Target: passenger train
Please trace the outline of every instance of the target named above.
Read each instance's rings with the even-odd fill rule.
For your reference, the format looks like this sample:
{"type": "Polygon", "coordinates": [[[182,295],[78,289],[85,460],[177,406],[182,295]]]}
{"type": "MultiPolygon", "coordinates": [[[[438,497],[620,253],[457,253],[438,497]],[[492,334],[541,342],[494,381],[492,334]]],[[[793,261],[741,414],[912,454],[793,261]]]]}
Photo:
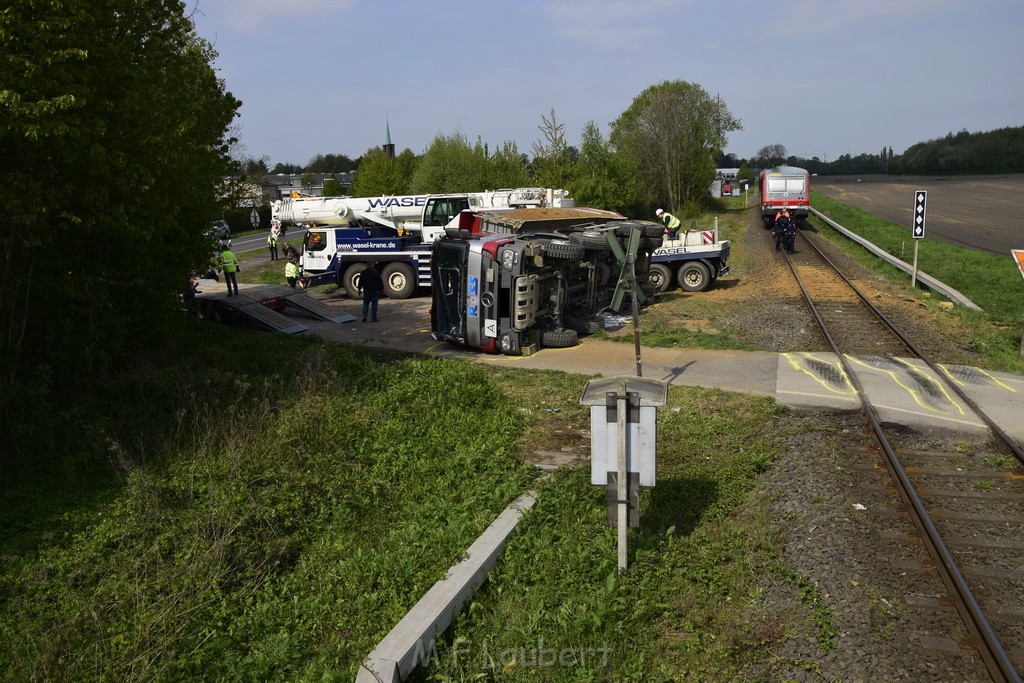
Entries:
{"type": "Polygon", "coordinates": [[[808,171],[802,168],[783,165],[762,170],[760,177],[760,194],[762,218],[766,228],[771,227],[777,212],[783,208],[787,209],[794,220],[801,221],[806,219],[809,213],[810,175],[808,171]]]}

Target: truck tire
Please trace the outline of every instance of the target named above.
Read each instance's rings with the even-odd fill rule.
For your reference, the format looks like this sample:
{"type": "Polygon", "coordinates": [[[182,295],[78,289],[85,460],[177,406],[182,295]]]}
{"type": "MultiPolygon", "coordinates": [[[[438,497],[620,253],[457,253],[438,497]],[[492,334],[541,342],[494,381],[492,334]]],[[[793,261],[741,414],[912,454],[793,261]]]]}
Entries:
{"type": "Polygon", "coordinates": [[[557,330],[546,331],[542,333],[541,343],[543,347],[552,348],[564,348],[574,346],[578,340],[578,334],[575,330],[569,329],[557,330]]]}
{"type": "Polygon", "coordinates": [[[658,293],[668,291],[672,286],[673,281],[671,270],[666,266],[660,263],[650,264],[648,282],[653,285],[658,293]]]}
{"type": "Polygon", "coordinates": [[[366,264],[361,262],[350,264],[343,274],[342,284],[348,296],[353,299],[361,300],[361,295],[358,288],[359,277],[366,264]]]}
{"type": "Polygon", "coordinates": [[[384,267],[382,277],[384,284],[384,292],[389,299],[408,299],[414,292],[417,284],[416,275],[412,267],[406,263],[398,262],[392,262],[384,267]]]}
{"type": "Polygon", "coordinates": [[[659,223],[643,223],[643,236],[651,238],[661,238],[664,236],[665,230],[663,225],[659,223]]]}
{"type": "Polygon", "coordinates": [[[594,318],[579,318],[567,315],[564,321],[566,328],[576,331],[579,334],[593,334],[602,330],[602,325],[600,321],[594,318]]]}
{"type": "Polygon", "coordinates": [[[677,276],[678,283],[683,290],[693,292],[697,292],[705,290],[710,285],[710,272],[707,266],[703,263],[699,261],[691,261],[680,266],[677,276]]]}
{"type": "Polygon", "coordinates": [[[585,255],[585,250],[582,245],[559,241],[553,241],[545,244],[545,251],[548,256],[555,259],[575,261],[583,259],[585,255]]]}
{"type": "Polygon", "coordinates": [[[570,242],[583,246],[585,248],[601,250],[609,250],[611,249],[604,232],[592,231],[571,232],[568,237],[570,242]]]}

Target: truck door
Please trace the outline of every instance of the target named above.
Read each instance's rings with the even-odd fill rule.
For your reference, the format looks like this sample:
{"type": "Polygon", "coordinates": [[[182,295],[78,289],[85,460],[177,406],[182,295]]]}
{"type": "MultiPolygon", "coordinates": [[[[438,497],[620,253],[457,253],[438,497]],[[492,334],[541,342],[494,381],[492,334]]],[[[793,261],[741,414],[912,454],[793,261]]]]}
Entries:
{"type": "Polygon", "coordinates": [[[466,335],[467,257],[469,250],[468,243],[461,240],[438,240],[434,245],[431,263],[432,301],[432,331],[442,339],[452,342],[465,343],[466,335]]]}
{"type": "Polygon", "coordinates": [[[329,248],[329,242],[333,242],[334,230],[318,229],[311,229],[306,232],[303,240],[302,265],[304,271],[312,273],[325,272],[336,252],[336,248],[329,248]]]}

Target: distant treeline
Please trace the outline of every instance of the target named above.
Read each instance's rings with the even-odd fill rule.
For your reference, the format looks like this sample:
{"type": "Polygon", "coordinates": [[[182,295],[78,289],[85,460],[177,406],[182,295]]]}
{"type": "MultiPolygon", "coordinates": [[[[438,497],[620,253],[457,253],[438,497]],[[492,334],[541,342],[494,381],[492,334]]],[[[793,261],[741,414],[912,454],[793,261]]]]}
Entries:
{"type": "Polygon", "coordinates": [[[831,162],[789,156],[787,163],[804,168],[811,172],[826,175],[885,173],[897,175],[965,175],[1024,172],[1024,126],[1004,128],[987,132],[971,133],[963,130],[955,134],[949,133],[945,137],[914,144],[902,154],[893,154],[892,148],[883,148],[880,154],[843,155],[831,162]]]}

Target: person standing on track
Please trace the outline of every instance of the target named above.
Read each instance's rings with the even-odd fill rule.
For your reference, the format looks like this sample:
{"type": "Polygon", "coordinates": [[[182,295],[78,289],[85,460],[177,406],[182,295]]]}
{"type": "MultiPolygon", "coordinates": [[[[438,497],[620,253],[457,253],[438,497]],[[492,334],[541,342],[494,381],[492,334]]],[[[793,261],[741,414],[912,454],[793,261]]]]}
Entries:
{"type": "Polygon", "coordinates": [[[372,322],[378,322],[378,305],[380,296],[383,289],[383,281],[380,273],[376,268],[373,260],[367,261],[366,267],[360,274],[358,281],[357,289],[361,292],[363,300],[362,307],[362,322],[367,322],[368,312],[371,316],[372,322]]]}

